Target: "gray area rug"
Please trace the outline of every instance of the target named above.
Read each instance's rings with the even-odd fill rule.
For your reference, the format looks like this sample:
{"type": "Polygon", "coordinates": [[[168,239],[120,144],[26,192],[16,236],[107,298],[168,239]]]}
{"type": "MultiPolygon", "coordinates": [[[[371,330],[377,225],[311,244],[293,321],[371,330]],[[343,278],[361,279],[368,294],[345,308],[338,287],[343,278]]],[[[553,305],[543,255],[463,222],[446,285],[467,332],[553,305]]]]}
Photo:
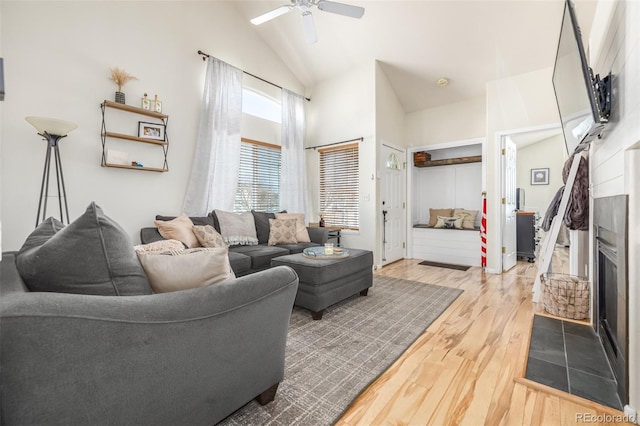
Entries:
{"type": "Polygon", "coordinates": [[[322,320],[313,322],[309,311],[298,308],[293,309],[286,351],[285,378],[280,385],[274,401],[264,406],[252,401],[220,423],[224,425],[333,425],[358,395],[396,360],[463,291],[457,289],[374,275],[374,284],[367,297],[355,296],[327,309],[322,320]]]}

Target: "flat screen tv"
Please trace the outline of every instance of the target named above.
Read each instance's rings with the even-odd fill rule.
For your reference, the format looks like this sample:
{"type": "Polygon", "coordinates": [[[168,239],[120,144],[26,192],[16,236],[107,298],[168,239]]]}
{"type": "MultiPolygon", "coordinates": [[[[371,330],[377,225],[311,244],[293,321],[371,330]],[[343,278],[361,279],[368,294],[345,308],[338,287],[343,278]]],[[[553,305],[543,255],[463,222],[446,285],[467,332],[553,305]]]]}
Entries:
{"type": "MultiPolygon", "coordinates": [[[[604,128],[604,124],[607,120],[601,112],[599,102],[596,98],[596,88],[598,79],[594,79],[592,71],[589,67],[582,42],[581,32],[577,22],[575,10],[570,0],[566,0],[552,80],[565,140],[566,147],[569,155],[587,148],[589,143],[601,134],[604,128]]],[[[606,96],[608,101],[609,95],[607,91],[606,96]]]]}

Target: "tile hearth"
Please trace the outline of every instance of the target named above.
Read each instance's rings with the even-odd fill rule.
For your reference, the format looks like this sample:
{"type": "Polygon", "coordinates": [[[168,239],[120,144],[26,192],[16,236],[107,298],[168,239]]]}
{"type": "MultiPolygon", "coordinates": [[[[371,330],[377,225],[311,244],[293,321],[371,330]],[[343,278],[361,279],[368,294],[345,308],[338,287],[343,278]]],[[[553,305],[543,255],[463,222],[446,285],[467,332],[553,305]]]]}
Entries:
{"type": "Polygon", "coordinates": [[[620,410],[622,406],[617,395],[616,382],[599,339],[591,326],[560,320],[539,315],[534,315],[533,325],[525,378],[586,399],[620,410]]]}

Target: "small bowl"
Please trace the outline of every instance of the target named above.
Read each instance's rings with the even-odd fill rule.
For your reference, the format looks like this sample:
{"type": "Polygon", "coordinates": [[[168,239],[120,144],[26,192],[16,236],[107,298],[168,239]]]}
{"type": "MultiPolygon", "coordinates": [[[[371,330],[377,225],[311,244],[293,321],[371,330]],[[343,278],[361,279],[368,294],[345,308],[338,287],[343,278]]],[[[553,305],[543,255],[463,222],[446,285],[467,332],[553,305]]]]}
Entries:
{"type": "Polygon", "coordinates": [[[343,253],[343,249],[341,248],[334,248],[334,254],[339,254],[343,253]]]}

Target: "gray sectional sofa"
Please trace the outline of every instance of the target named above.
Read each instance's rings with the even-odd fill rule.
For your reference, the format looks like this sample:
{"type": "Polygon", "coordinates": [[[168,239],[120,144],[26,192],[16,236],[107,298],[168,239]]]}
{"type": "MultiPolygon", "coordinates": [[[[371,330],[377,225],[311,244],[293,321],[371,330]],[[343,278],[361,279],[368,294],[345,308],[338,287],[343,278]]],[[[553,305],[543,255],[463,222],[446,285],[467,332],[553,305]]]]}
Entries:
{"type": "Polygon", "coordinates": [[[153,295],[127,233],[92,203],[81,217],[66,226],[50,217],[32,232],[19,252],[4,252],[0,264],[0,420],[1,425],[214,425],[256,397],[262,405],[274,399],[278,383],[284,379],[284,356],[290,316],[300,280],[290,267],[276,267],[247,276],[226,280],[209,286],[153,295]]]}
{"type": "MultiPolygon", "coordinates": [[[[258,245],[238,246],[230,246],[229,251],[229,258],[232,269],[237,277],[271,268],[271,259],[286,255],[300,253],[307,247],[324,245],[328,238],[328,229],[317,227],[307,227],[311,241],[307,243],[288,244],[271,246],[267,245],[269,237],[269,218],[275,218],[274,213],[268,213],[252,211],[259,243],[258,245]]],[[[141,243],[146,244],[163,239],[156,227],[144,227],[140,232],[141,243]]],[[[189,217],[195,225],[211,225],[220,233],[220,226],[214,212],[212,212],[206,217],[189,217]]],[[[175,216],[164,216],[158,215],[155,220],[173,220],[175,216]]]]}

